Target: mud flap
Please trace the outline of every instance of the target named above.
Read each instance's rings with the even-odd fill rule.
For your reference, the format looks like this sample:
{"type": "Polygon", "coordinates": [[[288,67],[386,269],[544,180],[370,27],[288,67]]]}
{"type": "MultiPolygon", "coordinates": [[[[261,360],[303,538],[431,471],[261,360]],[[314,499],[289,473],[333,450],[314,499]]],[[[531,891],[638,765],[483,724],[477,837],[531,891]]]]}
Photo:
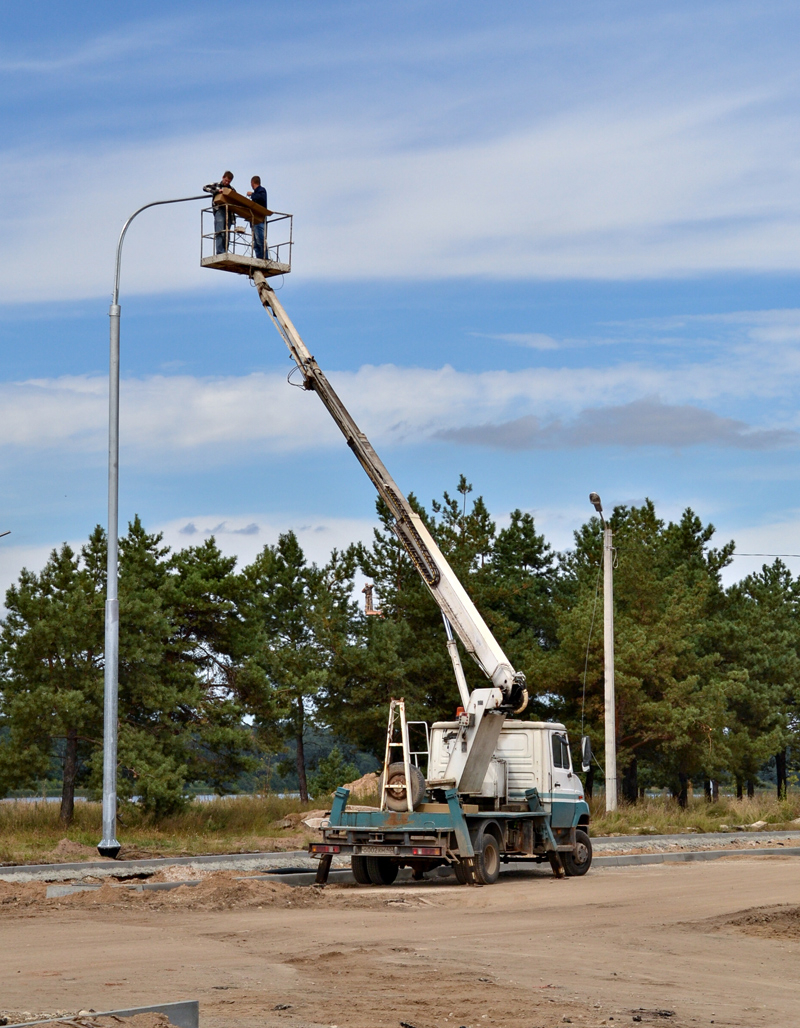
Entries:
{"type": "Polygon", "coordinates": [[[332,853],[326,853],[321,856],[315,878],[315,884],[324,886],[327,882],[332,860],[332,853]]]}
{"type": "Polygon", "coordinates": [[[544,819],[543,826],[547,841],[547,854],[550,865],[556,878],[566,878],[566,874],[552,829],[548,821],[544,819]]]}
{"type": "Polygon", "coordinates": [[[478,881],[475,866],[475,857],[467,858],[462,861],[465,870],[467,874],[467,885],[474,887],[483,887],[483,883],[478,881]]]}

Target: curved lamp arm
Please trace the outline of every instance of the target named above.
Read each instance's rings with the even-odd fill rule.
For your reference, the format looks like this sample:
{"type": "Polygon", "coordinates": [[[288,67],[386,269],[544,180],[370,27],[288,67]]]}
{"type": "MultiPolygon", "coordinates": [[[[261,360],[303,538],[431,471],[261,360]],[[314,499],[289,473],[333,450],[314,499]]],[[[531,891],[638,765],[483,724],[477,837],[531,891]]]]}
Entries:
{"type": "Polygon", "coordinates": [[[125,236],[128,229],[133,220],[143,211],[153,206],[192,201],[208,198],[208,194],[201,194],[203,195],[152,202],[144,205],[138,209],[128,218],[123,227],[119,239],[116,254],[116,261],[114,287],[112,297],[112,304],[116,305],[118,302],[121,268],[121,258],[122,248],[125,236]]]}

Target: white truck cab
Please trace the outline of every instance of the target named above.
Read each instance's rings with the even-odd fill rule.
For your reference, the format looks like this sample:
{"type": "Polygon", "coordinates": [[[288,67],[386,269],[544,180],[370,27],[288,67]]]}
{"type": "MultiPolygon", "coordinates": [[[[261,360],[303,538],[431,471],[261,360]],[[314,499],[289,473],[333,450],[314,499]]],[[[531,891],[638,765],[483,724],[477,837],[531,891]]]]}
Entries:
{"type": "MultiPolygon", "coordinates": [[[[569,806],[570,827],[576,803],[585,800],[582,784],[573,770],[566,728],[561,723],[505,720],[480,791],[471,794],[475,799],[492,801],[497,808],[506,803],[524,803],[526,791],[536,788],[544,808],[557,815],[561,804],[569,806]]],[[[434,723],[431,729],[430,750],[427,780],[430,788],[445,779],[448,765],[454,748],[460,744],[461,725],[458,721],[434,723]]],[[[563,818],[554,818],[556,826],[563,818]]]]}

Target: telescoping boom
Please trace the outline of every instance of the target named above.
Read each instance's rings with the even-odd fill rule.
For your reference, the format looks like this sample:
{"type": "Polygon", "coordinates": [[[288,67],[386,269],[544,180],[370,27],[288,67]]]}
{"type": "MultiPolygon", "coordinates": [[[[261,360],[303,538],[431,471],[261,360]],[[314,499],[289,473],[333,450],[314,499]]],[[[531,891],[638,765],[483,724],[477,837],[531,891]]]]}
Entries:
{"type": "MultiPolygon", "coordinates": [[[[332,417],[394,518],[394,530],[444,616],[445,626],[449,625],[493,685],[484,708],[510,713],[524,710],[528,700],[524,673],[516,671],[444,557],[423,522],[392,478],[365,435],[359,428],[300,337],[263,273],[257,269],[252,276],[262,303],[288,348],[303,377],[304,388],[315,391],[332,417]]],[[[453,644],[450,649],[463,697],[463,675],[459,676],[458,657],[453,644]]]]}

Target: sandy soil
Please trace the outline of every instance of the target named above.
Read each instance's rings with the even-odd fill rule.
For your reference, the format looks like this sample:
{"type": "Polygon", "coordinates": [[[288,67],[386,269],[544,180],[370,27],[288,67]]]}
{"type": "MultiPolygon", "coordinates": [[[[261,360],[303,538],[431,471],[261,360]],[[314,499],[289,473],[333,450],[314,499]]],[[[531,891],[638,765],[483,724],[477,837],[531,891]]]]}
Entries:
{"type": "Polygon", "coordinates": [[[198,997],[203,1028],[384,1028],[454,1028],[498,1025],[507,1028],[651,1024],[789,1028],[798,1022],[800,942],[800,868],[793,858],[740,858],[715,862],[599,869],[582,879],[556,881],[543,869],[506,872],[497,885],[480,889],[460,887],[448,879],[381,889],[335,886],[323,890],[294,888],[274,882],[235,881],[226,873],[210,874],[198,887],[138,894],[109,887],[47,902],[44,884],[0,885],[0,1013],[97,1010],[198,997]]]}

